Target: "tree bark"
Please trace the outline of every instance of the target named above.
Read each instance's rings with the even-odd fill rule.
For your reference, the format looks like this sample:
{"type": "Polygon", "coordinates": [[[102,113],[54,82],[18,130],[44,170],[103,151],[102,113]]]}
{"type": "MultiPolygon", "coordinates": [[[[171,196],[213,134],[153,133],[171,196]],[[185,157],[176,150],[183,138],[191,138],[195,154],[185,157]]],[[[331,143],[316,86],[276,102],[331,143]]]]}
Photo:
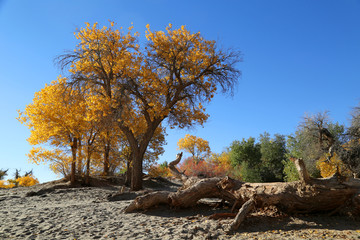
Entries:
{"type": "Polygon", "coordinates": [[[110,162],[109,158],[110,156],[110,141],[106,139],[104,142],[104,156],[103,171],[103,175],[105,176],[109,176],[110,162]]]}
{"type": "Polygon", "coordinates": [[[243,204],[235,218],[233,222],[230,226],[230,229],[228,230],[232,231],[238,229],[240,225],[243,221],[247,215],[255,206],[255,202],[253,199],[249,199],[248,201],[243,204]]]}
{"type": "Polygon", "coordinates": [[[78,149],[77,162],[77,173],[78,175],[82,175],[82,166],[83,168],[82,163],[83,159],[82,158],[82,146],[81,139],[79,139],[78,142],[78,147],[77,151],[78,149]]]}
{"type": "Polygon", "coordinates": [[[71,146],[72,156],[71,170],[70,181],[72,185],[75,184],[76,178],[76,166],[77,150],[77,143],[78,139],[76,138],[72,138],[72,142],[71,146]]]}
{"type": "Polygon", "coordinates": [[[131,183],[132,169],[131,159],[128,159],[127,162],[127,169],[126,173],[125,184],[126,186],[130,186],[131,183]]]}
{"type": "Polygon", "coordinates": [[[92,153],[91,150],[91,146],[88,145],[87,148],[87,153],[86,168],[86,173],[85,182],[88,186],[89,183],[90,173],[90,169],[91,153],[92,153]]]}
{"type": "Polygon", "coordinates": [[[131,184],[131,190],[133,191],[137,191],[142,189],[143,181],[143,167],[142,169],[143,163],[143,155],[139,150],[132,153],[133,157],[132,161],[132,165],[131,184]]]}
{"type": "Polygon", "coordinates": [[[168,164],[168,167],[172,174],[177,178],[184,182],[187,180],[188,180],[188,178],[183,172],[179,172],[176,168],[175,166],[180,162],[183,154],[181,151],[181,153],[177,154],[176,159],[168,164]]]}
{"type": "Polygon", "coordinates": [[[196,178],[186,178],[175,168],[175,163],[180,161],[178,156],[176,160],[170,163],[169,167],[172,172],[175,169],[176,176],[184,182],[183,187],[176,192],[155,192],[150,195],[141,196],[135,199],[124,211],[129,212],[151,208],[159,204],[167,204],[173,207],[188,207],[196,205],[198,201],[203,198],[219,198],[227,201],[235,206],[232,208],[241,207],[233,223],[230,227],[230,231],[238,228],[245,217],[253,208],[260,208],[271,205],[277,207],[288,214],[326,212],[331,213],[338,211],[344,207],[354,215],[360,215],[360,179],[344,179],[334,175],[333,177],[325,179],[315,179],[310,177],[301,158],[294,160],[300,176],[301,181],[291,182],[263,183],[247,183],[232,179],[228,177],[200,179],[196,178]]]}

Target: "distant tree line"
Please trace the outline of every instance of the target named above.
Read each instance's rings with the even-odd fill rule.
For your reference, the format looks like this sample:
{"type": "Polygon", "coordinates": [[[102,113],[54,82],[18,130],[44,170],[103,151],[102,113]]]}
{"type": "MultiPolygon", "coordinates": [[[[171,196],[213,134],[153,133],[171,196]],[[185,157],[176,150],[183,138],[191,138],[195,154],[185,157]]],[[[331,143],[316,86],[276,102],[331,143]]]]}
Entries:
{"type": "MultiPolygon", "coordinates": [[[[292,159],[298,158],[302,158],[306,164],[308,171],[312,177],[329,177],[336,173],[345,177],[358,177],[360,173],[360,108],[356,107],[353,111],[349,127],[330,120],[328,112],[305,115],[294,133],[288,136],[277,134],[273,136],[266,132],[260,135],[257,139],[253,137],[249,137],[248,139],[236,140],[220,154],[211,153],[208,142],[198,137],[187,135],[178,142],[179,150],[184,150],[192,155],[184,160],[180,166],[181,170],[186,174],[196,176],[204,176],[208,177],[229,175],[230,176],[248,182],[264,182],[293,181],[298,180],[298,174],[292,159]]],[[[167,164],[158,166],[161,170],[153,168],[151,172],[170,176],[170,172],[165,170],[167,164]]]]}

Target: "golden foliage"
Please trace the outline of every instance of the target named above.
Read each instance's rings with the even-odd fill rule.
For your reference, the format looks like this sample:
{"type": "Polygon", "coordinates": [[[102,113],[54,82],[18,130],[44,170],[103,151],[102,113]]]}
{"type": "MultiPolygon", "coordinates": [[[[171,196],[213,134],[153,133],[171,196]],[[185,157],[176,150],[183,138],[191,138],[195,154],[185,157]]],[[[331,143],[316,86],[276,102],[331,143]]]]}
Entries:
{"type": "Polygon", "coordinates": [[[0,180],[0,188],[13,188],[18,186],[27,187],[35,185],[39,183],[38,179],[31,175],[27,175],[27,176],[20,177],[14,180],[15,179],[9,179],[5,181],[6,180],[0,180]]]}
{"type": "Polygon", "coordinates": [[[85,103],[80,99],[82,98],[78,91],[67,87],[66,82],[66,78],[61,77],[46,86],[38,92],[36,92],[32,104],[27,105],[24,112],[19,112],[18,120],[29,128],[31,132],[28,142],[32,145],[47,143],[57,146],[69,144],[69,135],[80,137],[83,126],[85,126],[84,121],[85,103]]]}
{"type": "Polygon", "coordinates": [[[148,174],[151,177],[171,177],[173,176],[168,167],[163,165],[153,165],[149,167],[148,174]]]}
{"type": "Polygon", "coordinates": [[[0,180],[0,188],[6,188],[6,189],[15,187],[15,184],[11,182],[3,180],[0,180]]]}
{"type": "Polygon", "coordinates": [[[198,161],[204,158],[210,154],[210,151],[209,142],[199,137],[194,136],[189,134],[186,134],[184,138],[179,139],[178,144],[177,142],[178,148],[179,150],[183,150],[191,154],[195,161],[198,161]]]}
{"type": "MultiPolygon", "coordinates": [[[[132,32],[133,25],[125,31],[115,28],[115,22],[110,22],[110,26],[100,28],[97,23],[93,24],[86,23],[85,27],[76,32],[75,36],[79,41],[73,52],[59,57],[60,66],[69,67],[72,88],[68,85],[69,80],[61,76],[36,94],[32,103],[26,107],[25,112],[19,112],[18,120],[30,128],[31,134],[28,140],[31,145],[47,144],[58,149],[75,148],[77,141],[88,144],[95,131],[99,131],[94,145],[101,146],[100,141],[108,141],[107,136],[110,130],[113,134],[111,141],[112,146],[118,146],[118,138],[125,138],[134,161],[134,172],[141,177],[140,161],[145,157],[148,161],[145,166],[151,165],[163,151],[165,129],[161,124],[164,119],[168,119],[169,126],[183,128],[197,123],[202,124],[209,118],[203,105],[211,101],[219,84],[224,91],[233,86],[239,73],[233,66],[238,60],[235,54],[222,52],[216,48],[215,41],[207,41],[198,33],[192,33],[183,26],[178,29],[173,29],[171,24],[164,31],[152,31],[148,24],[145,36],[148,41],[145,48],[138,46],[139,34],[132,32]],[[147,151],[148,146],[152,151],[147,151]]],[[[69,158],[65,153],[35,149],[28,155],[32,162],[57,162],[52,169],[58,172],[66,172],[69,158]]],[[[89,148],[84,147],[84,151],[78,148],[80,168],[83,163],[81,158],[89,153],[89,148]]],[[[202,153],[209,154],[210,148],[201,143],[196,148],[202,153]]],[[[102,162],[96,161],[92,165],[100,166],[102,162]]],[[[112,157],[122,156],[116,153],[112,157]]]]}
{"type": "Polygon", "coordinates": [[[35,185],[39,183],[38,179],[31,175],[27,175],[29,176],[24,176],[17,179],[16,178],[16,183],[17,181],[19,186],[27,187],[35,185]]]}
{"type": "Polygon", "coordinates": [[[229,152],[223,152],[220,154],[212,153],[210,159],[211,162],[215,167],[216,165],[215,170],[216,172],[228,174],[231,169],[231,165],[230,156],[229,152]]]}
{"type": "Polygon", "coordinates": [[[208,117],[203,106],[204,102],[209,102],[213,97],[217,89],[217,82],[211,74],[227,76],[228,67],[225,62],[230,57],[221,51],[217,51],[214,41],[205,40],[199,33],[192,33],[183,26],[178,29],[173,29],[170,23],[165,32],[161,31],[152,31],[148,24],[145,36],[148,41],[147,46],[141,50],[138,44],[138,33],[132,33],[133,26],[129,27],[127,33],[114,28],[114,22],[110,22],[110,26],[99,28],[97,23],[91,25],[87,22],[85,28],[81,28],[75,35],[79,42],[73,54],[65,56],[62,60],[70,66],[70,72],[88,88],[99,93],[96,97],[106,97],[109,105],[113,108],[122,109],[118,114],[118,121],[136,136],[142,134],[147,128],[147,123],[158,120],[162,120],[170,115],[174,116],[169,122],[171,127],[178,126],[182,128],[196,122],[202,124],[208,117]]]}
{"type": "Polygon", "coordinates": [[[350,172],[346,167],[344,163],[341,160],[335,152],[332,157],[330,159],[326,159],[330,156],[327,152],[324,156],[319,159],[317,163],[317,167],[320,171],[321,176],[324,178],[330,177],[338,171],[341,175],[346,176],[350,174],[350,172]]]}
{"type": "Polygon", "coordinates": [[[44,148],[40,147],[33,147],[28,154],[26,154],[30,162],[37,164],[44,163],[50,163],[50,169],[56,174],[64,176],[68,175],[70,172],[71,157],[63,151],[59,149],[56,149],[48,150],[44,148]]]}

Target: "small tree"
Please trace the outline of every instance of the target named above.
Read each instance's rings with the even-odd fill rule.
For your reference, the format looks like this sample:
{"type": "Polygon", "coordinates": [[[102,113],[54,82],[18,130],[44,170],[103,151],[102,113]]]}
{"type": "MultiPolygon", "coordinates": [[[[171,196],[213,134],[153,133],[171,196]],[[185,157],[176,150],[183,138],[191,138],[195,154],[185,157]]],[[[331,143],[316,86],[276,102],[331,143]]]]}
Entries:
{"type": "Polygon", "coordinates": [[[177,142],[178,148],[179,150],[183,150],[191,154],[192,155],[192,159],[197,163],[198,163],[203,160],[210,155],[210,151],[209,142],[199,137],[194,136],[189,134],[186,134],[184,138],[179,139],[178,144],[177,142]]]}
{"type": "Polygon", "coordinates": [[[73,184],[75,182],[76,164],[77,158],[78,142],[86,125],[84,116],[85,110],[85,105],[80,95],[78,90],[74,90],[66,87],[66,79],[60,77],[55,81],[53,81],[50,85],[46,85],[42,90],[36,93],[32,103],[26,106],[24,113],[19,111],[18,120],[25,125],[32,131],[28,141],[32,145],[38,145],[47,143],[55,147],[59,148],[70,147],[72,157],[71,166],[71,172],[70,179],[73,184]]]}

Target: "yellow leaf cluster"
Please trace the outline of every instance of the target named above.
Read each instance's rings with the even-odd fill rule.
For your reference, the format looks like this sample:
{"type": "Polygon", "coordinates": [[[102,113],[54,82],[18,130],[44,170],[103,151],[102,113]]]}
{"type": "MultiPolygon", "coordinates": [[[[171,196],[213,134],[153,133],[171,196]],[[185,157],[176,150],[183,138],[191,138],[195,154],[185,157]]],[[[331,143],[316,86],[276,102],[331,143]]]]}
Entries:
{"type": "Polygon", "coordinates": [[[118,121],[127,128],[131,130],[135,137],[143,134],[149,123],[170,116],[176,116],[169,120],[170,126],[182,128],[197,123],[203,124],[208,117],[203,106],[203,102],[209,102],[213,97],[217,89],[215,80],[206,76],[207,71],[222,67],[222,52],[216,52],[215,42],[206,40],[198,33],[192,33],[183,26],[178,29],[173,29],[170,23],[165,32],[161,31],[151,31],[149,24],[145,35],[148,40],[147,46],[142,50],[138,45],[138,33],[132,34],[133,25],[129,28],[127,34],[114,28],[114,22],[110,22],[110,26],[99,28],[97,23],[93,24],[86,23],[86,27],[79,30],[75,35],[79,42],[73,57],[70,72],[76,76],[81,75],[83,79],[89,79],[83,82],[91,93],[100,93],[90,96],[88,105],[92,112],[96,110],[103,109],[102,113],[106,115],[112,109],[122,109],[118,113],[118,121]],[[202,100],[194,105],[194,98],[185,94],[186,87],[191,91],[191,95],[202,100]],[[164,62],[161,67],[150,64],[156,58],[164,62]]]}
{"type": "Polygon", "coordinates": [[[211,156],[211,159],[212,163],[216,165],[221,166],[225,169],[229,169],[231,166],[230,156],[229,152],[223,152],[220,154],[213,153],[211,156]]]}
{"type": "Polygon", "coordinates": [[[6,188],[6,189],[15,187],[15,184],[11,182],[3,180],[0,180],[0,188],[6,188]]]}
{"type": "Polygon", "coordinates": [[[18,120],[30,128],[31,134],[28,140],[30,144],[34,145],[49,142],[54,145],[60,145],[64,142],[68,142],[69,135],[80,137],[82,128],[85,124],[83,115],[85,111],[85,105],[81,100],[81,96],[78,91],[67,87],[66,82],[66,78],[60,77],[36,93],[32,103],[27,105],[24,112],[19,112],[18,120]]]}
{"type": "Polygon", "coordinates": [[[210,151],[209,142],[199,137],[194,136],[189,134],[186,134],[184,138],[179,139],[178,144],[177,142],[178,148],[179,150],[183,150],[191,154],[195,160],[199,160],[204,157],[209,155],[210,151]]]}
{"type": "Polygon", "coordinates": [[[29,175],[27,176],[21,177],[17,179],[16,178],[16,183],[17,181],[19,186],[27,187],[35,185],[39,183],[38,179],[31,175],[29,175]]]}
{"type": "MultiPolygon", "coordinates": [[[[186,81],[191,81],[194,76],[200,75],[204,68],[206,68],[210,65],[214,65],[221,66],[221,64],[218,60],[218,57],[215,53],[215,41],[209,41],[204,39],[199,32],[195,33],[192,33],[183,26],[178,29],[173,29],[170,23],[165,32],[161,31],[152,32],[149,25],[147,25],[146,37],[150,43],[149,45],[151,49],[147,54],[151,55],[153,50],[154,52],[167,62],[171,62],[175,60],[175,68],[179,69],[183,68],[188,70],[183,72],[185,82],[186,81]]],[[[206,81],[206,78],[199,79],[210,88],[214,90],[214,86],[211,81],[206,81]]]]}
{"type": "Polygon", "coordinates": [[[92,26],[88,23],[86,23],[86,27],[81,29],[75,33],[75,36],[80,42],[74,52],[77,56],[78,61],[72,63],[70,71],[71,73],[81,72],[85,77],[90,78],[94,77],[96,75],[100,75],[108,78],[109,82],[113,80],[112,76],[120,74],[122,70],[130,65],[135,66],[136,61],[135,54],[138,49],[136,42],[137,33],[132,34],[131,32],[133,27],[129,28],[127,34],[113,29],[114,24],[112,21],[109,28],[105,26],[99,30],[97,23],[93,24],[92,26]]]}
{"type": "Polygon", "coordinates": [[[160,165],[151,165],[148,171],[148,175],[151,177],[171,177],[173,176],[169,169],[167,167],[163,167],[160,165]]]}
{"type": "Polygon", "coordinates": [[[320,171],[321,176],[324,178],[330,177],[338,171],[341,175],[346,176],[350,174],[350,172],[343,163],[336,153],[334,153],[332,157],[328,160],[329,154],[327,153],[322,157],[321,157],[317,163],[317,167],[320,171]]]}
{"type": "Polygon", "coordinates": [[[70,168],[71,158],[63,151],[59,149],[56,149],[48,150],[42,147],[33,147],[28,154],[26,154],[29,160],[29,162],[37,164],[44,163],[50,163],[50,169],[56,174],[65,176],[66,175],[70,172],[70,168]]]}

